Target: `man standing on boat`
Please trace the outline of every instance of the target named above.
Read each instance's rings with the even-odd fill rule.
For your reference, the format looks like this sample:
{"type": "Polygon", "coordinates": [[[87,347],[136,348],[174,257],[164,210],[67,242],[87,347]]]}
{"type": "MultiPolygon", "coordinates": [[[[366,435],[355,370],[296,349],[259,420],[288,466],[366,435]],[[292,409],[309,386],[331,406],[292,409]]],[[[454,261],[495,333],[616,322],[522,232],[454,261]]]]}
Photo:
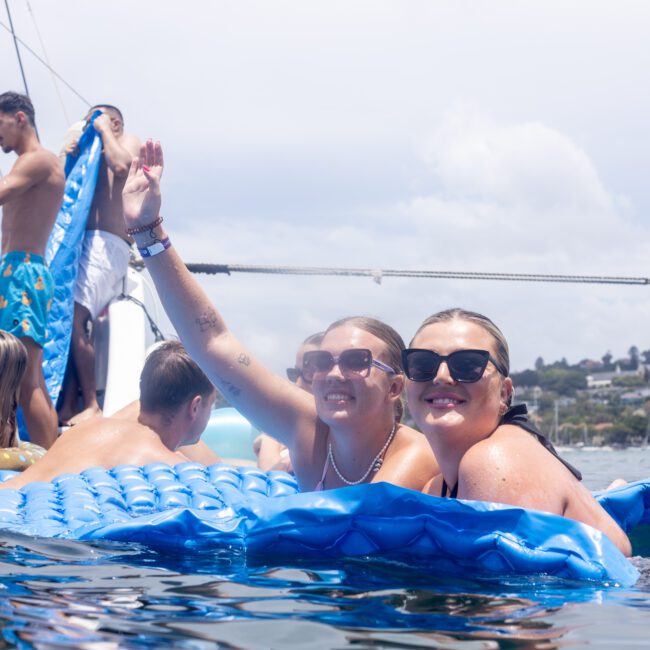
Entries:
{"type": "Polygon", "coordinates": [[[55,441],[57,432],[56,413],[46,389],[42,370],[43,346],[47,338],[46,324],[53,296],[53,281],[43,259],[46,245],[62,201],[65,183],[64,175],[57,157],[42,147],[36,134],[34,109],[29,97],[13,92],[0,93],[0,145],[5,153],[14,152],[18,157],[9,174],[0,180],[0,203],[3,207],[2,230],[2,259],[0,265],[0,329],[8,331],[21,339],[28,352],[28,366],[20,389],[20,401],[30,441],[47,448],[55,441]]]}
{"type": "MultiPolygon", "coordinates": [[[[94,118],[93,125],[102,138],[103,150],[96,188],[87,223],[83,247],[78,270],[71,341],[71,351],[59,418],[65,423],[75,424],[101,414],[96,393],[95,368],[95,352],[92,339],[92,325],[102,310],[121,292],[123,280],[127,272],[130,254],[130,245],[125,230],[122,206],[122,190],[133,158],[138,155],[140,144],[136,136],[124,132],[124,123],[121,111],[112,105],[102,104],[92,107],[86,118],[87,123],[98,110],[101,114],[94,118]],[[80,386],[83,400],[83,410],[75,416],[78,388],[80,386]]],[[[76,148],[76,140],[68,145],[67,153],[72,153],[76,148]]]]}

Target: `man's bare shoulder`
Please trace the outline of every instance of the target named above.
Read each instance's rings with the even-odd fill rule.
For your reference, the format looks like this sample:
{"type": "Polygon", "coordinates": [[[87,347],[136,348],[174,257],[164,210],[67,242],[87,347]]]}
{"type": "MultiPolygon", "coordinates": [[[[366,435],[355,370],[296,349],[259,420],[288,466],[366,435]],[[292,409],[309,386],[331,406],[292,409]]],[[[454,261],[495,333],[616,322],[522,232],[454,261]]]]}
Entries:
{"type": "Polygon", "coordinates": [[[59,169],[61,165],[57,156],[43,147],[39,147],[31,151],[27,151],[16,158],[16,165],[29,165],[55,167],[59,169]]]}
{"type": "MultiPolygon", "coordinates": [[[[121,454],[123,450],[130,449],[139,445],[148,447],[149,438],[154,444],[160,440],[157,435],[150,429],[135,421],[98,416],[82,422],[71,427],[62,434],[49,452],[68,453],[75,450],[86,453],[103,450],[111,456],[121,454]]],[[[129,462],[126,458],[123,462],[129,462]]]]}
{"type": "Polygon", "coordinates": [[[69,435],[82,436],[91,433],[99,434],[105,432],[114,432],[148,430],[148,429],[135,420],[130,420],[112,417],[105,417],[100,415],[89,419],[69,428],[62,437],[69,435]]]}
{"type": "Polygon", "coordinates": [[[58,158],[55,154],[41,147],[33,151],[27,152],[18,158],[14,167],[16,174],[26,179],[29,178],[34,185],[41,184],[47,185],[58,192],[62,192],[65,185],[65,174],[58,158]]]}

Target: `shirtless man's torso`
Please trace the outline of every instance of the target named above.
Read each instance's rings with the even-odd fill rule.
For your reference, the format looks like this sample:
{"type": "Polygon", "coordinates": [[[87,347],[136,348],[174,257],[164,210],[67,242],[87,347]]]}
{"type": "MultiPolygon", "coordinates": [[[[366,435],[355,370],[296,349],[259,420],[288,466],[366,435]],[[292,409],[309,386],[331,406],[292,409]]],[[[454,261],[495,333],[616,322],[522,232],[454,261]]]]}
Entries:
{"type": "Polygon", "coordinates": [[[132,159],[138,156],[140,143],[136,136],[124,132],[122,116],[115,108],[99,105],[95,110],[102,110],[102,114],[95,119],[93,125],[102,137],[103,153],[94,197],[87,223],[86,229],[108,232],[128,241],[125,228],[122,205],[122,191],[127,178],[132,159]]]}
{"type": "Polygon", "coordinates": [[[18,157],[9,174],[0,180],[0,203],[3,207],[2,230],[2,262],[0,266],[0,327],[20,338],[28,351],[28,367],[21,389],[20,402],[31,441],[46,447],[50,446],[56,438],[57,426],[56,414],[45,387],[42,368],[42,348],[47,338],[46,324],[53,292],[53,282],[43,260],[46,245],[63,197],[65,179],[57,157],[39,144],[35,129],[33,108],[29,99],[16,93],[5,93],[0,96],[0,145],[5,153],[15,152],[18,157]]]}

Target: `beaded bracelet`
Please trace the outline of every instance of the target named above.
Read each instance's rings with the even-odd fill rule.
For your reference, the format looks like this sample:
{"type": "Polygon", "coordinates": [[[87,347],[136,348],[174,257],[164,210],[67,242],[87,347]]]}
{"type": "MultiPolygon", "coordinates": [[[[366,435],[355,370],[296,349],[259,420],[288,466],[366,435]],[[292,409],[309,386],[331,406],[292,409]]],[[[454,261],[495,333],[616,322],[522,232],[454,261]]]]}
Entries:
{"type": "Polygon", "coordinates": [[[133,235],[143,233],[153,229],[162,224],[163,220],[163,216],[159,216],[156,220],[148,224],[131,228],[126,228],[126,233],[129,235],[133,235]]]}

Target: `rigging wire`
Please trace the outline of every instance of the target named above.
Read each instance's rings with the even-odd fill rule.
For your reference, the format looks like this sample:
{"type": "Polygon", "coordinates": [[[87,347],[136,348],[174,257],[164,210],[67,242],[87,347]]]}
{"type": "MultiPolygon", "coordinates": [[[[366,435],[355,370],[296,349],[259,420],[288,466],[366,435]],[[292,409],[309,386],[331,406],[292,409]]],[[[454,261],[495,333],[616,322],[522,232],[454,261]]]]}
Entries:
{"type": "MultiPolygon", "coordinates": [[[[16,49],[16,56],[18,60],[18,66],[20,69],[20,73],[23,79],[23,86],[25,86],[25,95],[29,96],[29,89],[27,86],[27,78],[25,75],[25,70],[23,67],[23,61],[20,55],[20,49],[18,46],[18,41],[22,42],[16,35],[16,31],[14,28],[14,22],[11,17],[11,12],[9,8],[9,0],[5,0],[5,6],[7,10],[7,18],[9,18],[9,29],[3,22],[2,26],[10,32],[14,39],[14,46],[16,49]]],[[[38,128],[34,123],[34,131],[36,131],[36,136],[38,139],[38,128]]]]}
{"type": "MultiPolygon", "coordinates": [[[[0,20],[0,26],[10,33],[14,35],[14,40],[18,42],[52,73],[58,79],[82,101],[89,107],[93,105],[73,87],[50,65],[19,37],[17,36],[7,24],[0,20]]],[[[9,0],[5,0],[6,4],[9,0]]]]}
{"type": "Polygon", "coordinates": [[[128,294],[122,293],[115,299],[132,302],[141,308],[149,324],[151,330],[155,338],[155,342],[165,341],[165,337],[159,328],[143,302],[136,298],[128,294]]]}
{"type": "Polygon", "coordinates": [[[60,90],[56,77],[52,73],[50,62],[40,30],[38,26],[34,12],[29,1],[30,0],[25,0],[29,12],[37,35],[40,43],[45,60],[50,71],[50,75],[65,119],[67,124],[72,123],[68,115],[60,90]]]}
{"type": "Polygon", "coordinates": [[[29,92],[19,47],[18,46],[18,42],[19,40],[15,32],[15,31],[8,1],[9,0],[5,0],[5,5],[10,27],[9,28],[3,24],[8,31],[12,34],[17,57],[20,70],[25,90],[25,94],[29,97],[29,92]]]}
{"type": "MultiPolygon", "coordinates": [[[[230,274],[234,272],[282,275],[328,276],[346,276],[369,277],[378,284],[386,277],[395,277],[437,279],[453,279],[565,283],[632,285],[650,285],[650,278],[614,276],[594,276],[479,272],[378,269],[366,269],[323,267],[300,267],[253,265],[187,263],[187,269],[193,273],[218,274],[230,274]]],[[[9,7],[8,0],[4,0],[9,21],[9,26],[0,20],[0,25],[12,35],[26,93],[29,97],[28,88],[18,44],[22,45],[41,63],[49,70],[66,120],[70,122],[56,79],[60,81],[90,108],[91,103],[73,87],[50,65],[48,55],[29,0],[25,0],[46,60],[39,56],[35,51],[16,35],[9,7]]]]}
{"type": "Polygon", "coordinates": [[[221,264],[187,263],[187,269],[193,273],[218,274],[229,274],[237,272],[259,274],[320,276],[346,276],[369,277],[378,284],[386,277],[422,278],[427,279],[453,279],[563,283],[630,285],[650,285],[650,278],[614,276],[596,276],[545,274],[503,273],[458,271],[412,270],[320,267],[305,267],[221,264]]]}

